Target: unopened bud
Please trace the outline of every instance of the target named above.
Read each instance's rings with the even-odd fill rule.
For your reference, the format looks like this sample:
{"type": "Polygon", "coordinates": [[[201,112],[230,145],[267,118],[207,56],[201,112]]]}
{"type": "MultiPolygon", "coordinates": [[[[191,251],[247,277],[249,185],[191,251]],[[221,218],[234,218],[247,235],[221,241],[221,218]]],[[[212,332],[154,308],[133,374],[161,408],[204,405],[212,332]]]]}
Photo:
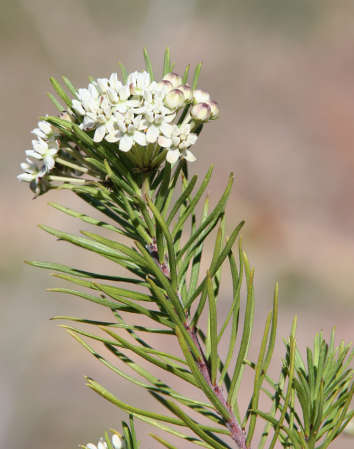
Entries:
{"type": "Polygon", "coordinates": [[[209,102],[210,100],[210,94],[207,92],[200,89],[198,89],[193,91],[193,102],[194,104],[201,103],[209,102]]]}
{"type": "Polygon", "coordinates": [[[173,87],[179,87],[182,83],[182,77],[177,74],[173,72],[170,72],[163,77],[163,79],[172,83],[173,87]]]}
{"type": "Polygon", "coordinates": [[[121,449],[123,447],[123,443],[122,441],[117,434],[114,434],[112,437],[112,442],[114,449],[121,449]]]}
{"type": "Polygon", "coordinates": [[[198,121],[206,121],[210,118],[211,114],[211,108],[208,103],[199,103],[195,105],[191,109],[190,113],[192,117],[193,118],[198,121]]]}
{"type": "Polygon", "coordinates": [[[166,106],[170,109],[174,110],[180,108],[183,104],[185,100],[184,96],[182,91],[178,89],[173,89],[167,93],[164,99],[164,102],[166,106]]]}
{"type": "Polygon", "coordinates": [[[166,80],[161,80],[158,84],[166,90],[164,91],[169,91],[173,89],[174,87],[172,83],[170,81],[166,80]]]}
{"type": "Polygon", "coordinates": [[[62,111],[61,113],[60,111],[59,118],[66,121],[71,122],[73,121],[72,116],[66,111],[62,111]]]}
{"type": "Polygon", "coordinates": [[[182,91],[184,95],[185,101],[189,103],[192,101],[193,96],[193,92],[191,88],[188,84],[185,84],[178,87],[178,89],[182,91]]]}
{"type": "Polygon", "coordinates": [[[208,104],[210,106],[211,112],[210,120],[214,120],[218,118],[220,113],[220,110],[218,105],[217,102],[213,101],[209,101],[208,104]]]}

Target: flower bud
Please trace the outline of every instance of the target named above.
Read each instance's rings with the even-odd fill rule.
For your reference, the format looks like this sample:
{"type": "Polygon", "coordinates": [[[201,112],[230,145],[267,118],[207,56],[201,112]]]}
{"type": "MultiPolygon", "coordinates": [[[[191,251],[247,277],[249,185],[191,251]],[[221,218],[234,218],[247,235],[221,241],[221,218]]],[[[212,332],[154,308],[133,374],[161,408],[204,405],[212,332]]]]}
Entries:
{"type": "Polygon", "coordinates": [[[192,101],[193,96],[193,92],[191,88],[188,84],[185,84],[180,86],[179,85],[178,89],[181,90],[184,95],[185,100],[188,104],[189,103],[192,101]]]}
{"type": "Polygon", "coordinates": [[[172,83],[170,81],[166,80],[163,80],[159,82],[158,85],[164,88],[166,91],[167,92],[173,89],[174,87],[172,83]]]}
{"type": "Polygon", "coordinates": [[[211,108],[208,103],[198,103],[193,106],[190,112],[192,118],[198,121],[208,121],[211,115],[211,108]]]}
{"type": "Polygon", "coordinates": [[[217,102],[213,101],[209,101],[208,104],[210,106],[211,112],[210,120],[214,120],[218,118],[220,113],[220,110],[217,102]]]}
{"type": "Polygon", "coordinates": [[[166,106],[170,109],[174,110],[180,108],[183,104],[185,100],[184,96],[182,91],[178,89],[173,89],[167,93],[164,99],[164,102],[166,106]]]}
{"type": "Polygon", "coordinates": [[[65,120],[69,122],[73,122],[73,119],[71,115],[66,111],[62,111],[61,113],[60,111],[59,117],[60,119],[65,120]]]}
{"type": "Polygon", "coordinates": [[[172,83],[173,87],[179,87],[182,83],[182,77],[177,74],[173,72],[170,72],[163,77],[163,79],[172,83]]]}
{"type": "Polygon", "coordinates": [[[210,100],[210,94],[205,91],[201,90],[202,89],[198,89],[193,91],[193,102],[194,104],[201,103],[209,102],[210,100]]]}
{"type": "Polygon", "coordinates": [[[114,449],[122,449],[123,445],[123,443],[122,441],[117,434],[114,434],[112,437],[112,442],[114,449]]]}

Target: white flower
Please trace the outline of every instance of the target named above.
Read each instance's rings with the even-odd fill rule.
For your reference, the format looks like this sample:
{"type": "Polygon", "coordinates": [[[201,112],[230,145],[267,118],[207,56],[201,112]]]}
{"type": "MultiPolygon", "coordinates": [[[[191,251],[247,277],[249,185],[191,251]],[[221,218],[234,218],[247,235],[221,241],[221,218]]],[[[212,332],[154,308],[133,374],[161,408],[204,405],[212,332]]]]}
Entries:
{"type": "Polygon", "coordinates": [[[161,133],[161,128],[167,123],[172,122],[176,115],[176,113],[165,106],[164,101],[165,91],[165,87],[156,84],[152,90],[145,92],[144,101],[144,105],[136,110],[143,114],[147,125],[146,130],[146,139],[148,143],[155,143],[160,135],[161,133]]]}
{"type": "Polygon", "coordinates": [[[172,164],[176,162],[181,156],[188,161],[191,162],[195,161],[196,159],[189,149],[197,140],[197,135],[191,132],[191,124],[184,124],[180,126],[174,125],[168,125],[164,126],[163,131],[164,135],[159,137],[158,142],[161,147],[168,149],[166,157],[167,161],[172,164]]]}
{"type": "Polygon", "coordinates": [[[122,449],[123,445],[123,441],[121,440],[117,434],[113,434],[115,435],[112,435],[112,444],[114,448],[115,449],[122,449]]]}
{"type": "Polygon", "coordinates": [[[38,127],[32,130],[31,132],[37,136],[38,138],[47,139],[54,133],[52,126],[47,122],[43,120],[38,122],[38,127]]]}
{"type": "Polygon", "coordinates": [[[19,174],[17,177],[20,181],[29,182],[36,181],[34,182],[38,183],[40,178],[44,176],[46,172],[44,166],[40,164],[36,161],[34,161],[28,158],[26,158],[26,162],[21,163],[20,166],[24,173],[19,174]]]}
{"type": "Polygon", "coordinates": [[[37,194],[41,192],[44,192],[49,189],[49,182],[46,175],[46,170],[45,166],[41,164],[36,160],[34,161],[28,158],[27,157],[26,162],[20,163],[21,169],[25,172],[18,175],[17,178],[21,181],[26,182],[30,184],[30,188],[33,192],[37,194]]]}
{"type": "MultiPolygon", "coordinates": [[[[86,449],[105,449],[109,448],[105,440],[101,437],[96,445],[92,443],[89,443],[85,445],[86,449]]],[[[123,442],[121,438],[116,434],[113,434],[111,438],[112,445],[114,449],[122,449],[123,447],[123,442]]]]}
{"type": "Polygon", "coordinates": [[[151,79],[149,73],[145,71],[141,72],[136,71],[129,74],[127,80],[127,85],[129,86],[131,94],[133,95],[142,96],[144,93],[149,87],[151,83],[151,79]]]}
{"type": "Polygon", "coordinates": [[[97,449],[107,449],[108,447],[106,441],[105,442],[103,438],[99,438],[101,439],[99,440],[97,445],[97,449]]]}
{"type": "Polygon", "coordinates": [[[91,443],[89,443],[86,445],[86,449],[97,449],[97,446],[91,443]]]}
{"type": "Polygon", "coordinates": [[[119,139],[119,150],[126,152],[130,150],[135,143],[136,143],[142,146],[146,146],[146,134],[142,131],[146,128],[146,124],[144,120],[141,115],[136,116],[135,117],[133,111],[129,111],[125,114],[116,114],[116,120],[113,124],[112,129],[110,126],[110,132],[106,139],[111,142],[118,141],[119,139]]]}
{"type": "Polygon", "coordinates": [[[32,141],[33,150],[25,150],[26,156],[31,157],[38,160],[42,160],[45,168],[45,171],[48,172],[54,167],[55,163],[55,155],[58,153],[59,149],[58,143],[56,141],[50,142],[45,141],[40,138],[37,139],[32,141]]]}

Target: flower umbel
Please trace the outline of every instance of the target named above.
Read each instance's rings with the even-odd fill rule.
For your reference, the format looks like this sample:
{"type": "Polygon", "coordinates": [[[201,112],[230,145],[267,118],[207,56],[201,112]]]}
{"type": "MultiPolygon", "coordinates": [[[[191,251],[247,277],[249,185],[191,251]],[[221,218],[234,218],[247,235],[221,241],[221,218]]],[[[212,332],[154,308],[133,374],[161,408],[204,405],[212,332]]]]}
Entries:
{"type": "Polygon", "coordinates": [[[76,184],[83,184],[97,181],[104,182],[105,176],[101,169],[89,162],[94,154],[98,164],[118,158],[133,174],[156,171],[165,160],[172,165],[182,159],[191,162],[197,160],[190,148],[196,143],[204,123],[218,117],[219,109],[216,102],[212,101],[209,93],[196,88],[198,76],[193,78],[192,87],[187,83],[188,71],[182,76],[167,69],[160,80],[153,79],[152,73],[147,65],[147,71],[135,71],[129,74],[122,70],[122,80],[116,71],[106,78],[98,78],[90,82],[87,88],[74,88],[70,82],[65,81],[73,97],[71,100],[56,80],[51,79],[54,88],[67,105],[67,111],[54,100],[60,111],[59,117],[44,117],[32,132],[37,137],[32,142],[32,149],[26,150],[26,161],[20,165],[24,172],[17,176],[19,180],[30,183],[30,187],[36,194],[40,194],[63,183],[76,184]],[[92,148],[87,148],[88,142],[92,142],[92,148]]]}
{"type": "Polygon", "coordinates": [[[188,84],[183,83],[182,77],[172,72],[166,74],[160,82],[153,81],[147,71],[139,72],[135,71],[129,74],[124,85],[118,78],[118,74],[114,73],[108,78],[98,79],[90,83],[87,89],[78,89],[77,98],[72,101],[72,107],[76,112],[82,129],[88,131],[94,131],[93,140],[97,142],[105,141],[116,145],[112,149],[126,152],[138,147],[145,148],[150,144],[155,144],[155,153],[168,147],[166,159],[169,163],[174,163],[181,157],[191,161],[196,160],[189,149],[197,140],[197,136],[194,132],[199,124],[217,116],[217,106],[215,102],[211,102],[209,93],[199,90],[192,91],[188,84]],[[179,121],[179,112],[188,107],[192,100],[194,104],[192,108],[196,113],[187,115],[181,124],[179,121]],[[172,135],[176,137],[173,144],[167,141],[172,135]],[[182,136],[183,144],[177,143],[176,138],[182,136]],[[214,114],[210,113],[213,107],[214,114]]]}

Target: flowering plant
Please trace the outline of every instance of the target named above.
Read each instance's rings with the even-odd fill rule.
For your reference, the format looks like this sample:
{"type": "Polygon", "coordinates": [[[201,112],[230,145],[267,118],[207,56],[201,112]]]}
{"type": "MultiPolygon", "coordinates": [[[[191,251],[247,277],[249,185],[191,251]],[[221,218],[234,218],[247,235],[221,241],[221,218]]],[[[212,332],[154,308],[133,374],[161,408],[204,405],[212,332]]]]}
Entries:
{"type": "MultiPolygon", "coordinates": [[[[33,149],[27,151],[19,179],[29,183],[36,196],[54,188],[71,190],[107,220],[92,217],[52,202],[53,207],[96,228],[111,232],[110,238],[94,232],[82,231],[82,237],[42,225],[43,229],[59,239],[95,253],[121,267],[127,274],[113,276],[49,262],[28,262],[35,266],[55,271],[58,278],[79,288],[56,288],[51,291],[75,295],[109,310],[108,322],[62,315],[54,318],[87,325],[90,329],[77,327],[73,324],[63,325],[76,341],[113,372],[150,393],[170,413],[160,413],[125,403],[99,383],[88,377],[87,385],[110,402],[129,413],[129,425],[122,422],[123,434],[106,434],[97,444],[87,443],[85,449],[138,449],[133,417],[186,442],[216,449],[235,447],[245,449],[253,447],[273,449],[278,441],[284,448],[305,449],[325,449],[346,427],[354,413],[349,410],[354,387],[350,345],[335,346],[333,331],[328,344],[320,333],[316,335],[313,349],[307,349],[305,363],[295,343],[296,317],[293,323],[278,378],[273,378],[268,372],[275,346],[278,315],[278,289],[276,285],[272,308],[266,318],[258,355],[254,362],[247,357],[254,321],[254,272],[241,245],[235,251],[234,244],[244,223],[236,225],[228,238],[225,234],[225,207],[234,180],[231,174],[223,195],[212,209],[208,198],[204,199],[200,216],[196,211],[211,178],[211,167],[194,191],[199,177],[188,178],[188,164],[196,159],[190,148],[196,143],[205,123],[218,117],[219,109],[208,93],[196,88],[201,65],[196,67],[190,86],[188,65],[182,77],[173,72],[169,50],[165,51],[162,80],[155,80],[150,59],[145,50],[146,71],[128,74],[122,65],[121,81],[115,72],[108,77],[91,80],[87,89],[75,89],[67,77],[62,78],[71,98],[55,79],[50,80],[65,107],[50,95],[59,112],[59,117],[44,116],[34,131],[33,149]],[[226,318],[221,319],[217,303],[223,267],[229,265],[232,279],[233,293],[226,318]],[[179,355],[161,349],[148,337],[156,334],[173,338],[179,349],[179,355]],[[243,411],[239,404],[240,384],[246,369],[250,378],[248,407],[243,411]],[[143,359],[179,381],[172,386],[140,363],[143,359]],[[113,364],[90,345],[89,340],[99,342],[115,357],[119,365],[113,364]],[[184,382],[204,395],[204,401],[180,393],[179,382],[184,382]],[[208,257],[204,245],[217,228],[212,258],[208,257]],[[255,444],[256,427],[265,421],[265,428],[255,444]],[[144,325],[137,325],[133,318],[138,315],[144,318],[144,325]],[[265,412],[264,396],[271,402],[265,412]],[[201,260],[209,265],[205,272],[201,267],[201,260]],[[122,366],[132,369],[134,375],[125,371],[122,366]]],[[[162,445],[171,449],[176,447],[158,435],[151,435],[162,445]]]]}

